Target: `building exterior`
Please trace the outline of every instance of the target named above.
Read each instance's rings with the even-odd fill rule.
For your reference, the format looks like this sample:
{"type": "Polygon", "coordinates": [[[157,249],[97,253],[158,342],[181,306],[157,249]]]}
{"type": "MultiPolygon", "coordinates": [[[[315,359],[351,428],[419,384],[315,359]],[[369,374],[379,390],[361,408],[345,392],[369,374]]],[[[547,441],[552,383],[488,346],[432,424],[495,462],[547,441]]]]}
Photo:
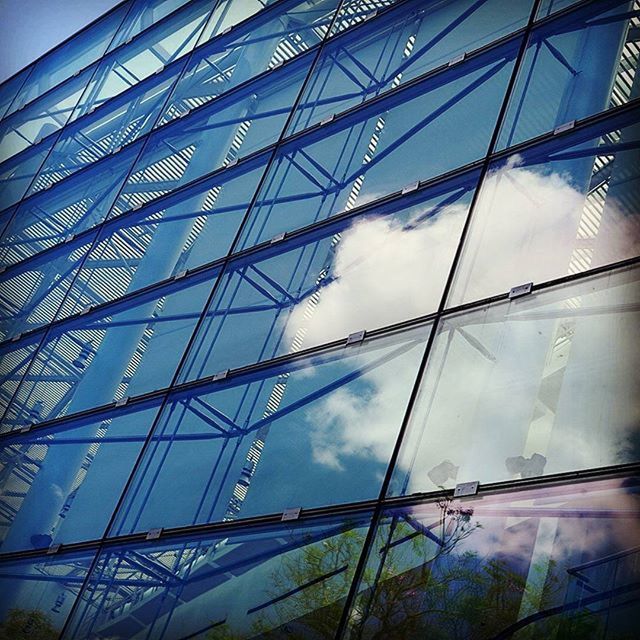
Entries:
{"type": "Polygon", "coordinates": [[[640,589],[640,352],[638,348],[640,305],[640,2],[636,0],[128,0],[0,86],[0,638],[165,639],[259,638],[626,639],[636,638],[640,589]]]}

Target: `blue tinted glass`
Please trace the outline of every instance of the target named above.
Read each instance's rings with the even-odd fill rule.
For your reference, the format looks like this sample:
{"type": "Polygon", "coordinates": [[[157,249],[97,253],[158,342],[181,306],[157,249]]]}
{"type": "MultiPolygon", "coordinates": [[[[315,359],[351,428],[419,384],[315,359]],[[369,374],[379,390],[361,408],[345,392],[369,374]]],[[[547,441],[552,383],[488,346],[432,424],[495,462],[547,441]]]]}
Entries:
{"type": "Polygon", "coordinates": [[[139,83],[179,58],[193,49],[203,28],[211,8],[212,0],[193,0],[181,11],[151,28],[126,46],[114,51],[104,58],[82,97],[74,114],[74,118],[84,114],[139,83]]]}
{"type": "Polygon", "coordinates": [[[149,131],[155,123],[168,94],[182,69],[182,65],[179,63],[165,72],[118,98],[110,101],[96,112],[67,127],[61,135],[40,172],[40,177],[47,177],[46,185],[66,178],[74,172],[85,167],[109,154],[117,153],[123,146],[131,143],[149,131]]]}
{"type": "Polygon", "coordinates": [[[246,247],[268,239],[280,233],[305,226],[398,190],[417,180],[427,179],[482,157],[486,152],[513,63],[517,41],[472,58],[444,72],[345,116],[329,126],[323,126],[289,142],[280,149],[252,211],[250,222],[243,231],[241,246],[246,247]],[[460,121],[465,121],[464,130],[459,127],[460,121]]]}
{"type": "Polygon", "coordinates": [[[307,55],[293,62],[274,73],[215,101],[204,108],[191,114],[183,120],[179,120],[159,129],[152,134],[118,202],[118,207],[122,209],[144,203],[233,161],[276,142],[292,106],[312,58],[307,55]]]}
{"type": "Polygon", "coordinates": [[[131,4],[132,5],[110,46],[109,50],[113,49],[134,37],[143,31],[152,27],[158,22],[177,9],[186,4],[190,0],[133,0],[131,4]]]}
{"type": "Polygon", "coordinates": [[[0,632],[7,639],[18,640],[24,638],[50,640],[57,638],[63,627],[89,570],[95,551],[80,551],[48,556],[0,562],[0,632]]]}
{"type": "Polygon", "coordinates": [[[57,131],[65,125],[71,114],[93,70],[89,69],[83,73],[49,92],[40,99],[8,117],[0,124],[0,162],[24,150],[57,131]]]}
{"type": "MultiPolygon", "coordinates": [[[[18,341],[12,341],[0,344],[0,414],[4,414],[42,338],[41,334],[31,335],[18,341]]],[[[0,423],[0,432],[8,431],[14,428],[19,428],[30,422],[30,419],[18,423],[3,419],[0,423]]]]}
{"type": "Polygon", "coordinates": [[[88,304],[99,304],[137,290],[181,272],[216,260],[226,255],[243,219],[258,181],[264,170],[267,156],[263,155],[167,197],[141,210],[118,217],[104,228],[97,243],[86,260],[61,311],[64,316],[75,313],[88,304]]]}
{"type": "Polygon", "coordinates": [[[51,136],[37,145],[28,148],[22,153],[0,164],[0,210],[7,208],[16,203],[24,196],[50,151],[54,143],[55,136],[51,136]]]}
{"type": "Polygon", "coordinates": [[[117,8],[83,31],[39,60],[20,94],[11,107],[11,112],[22,107],[52,89],[59,86],[62,82],[75,75],[101,57],[108,46],[128,9],[128,4],[124,3],[117,8]]]}
{"type": "Polygon", "coordinates": [[[636,373],[640,365],[640,355],[635,347],[640,317],[640,268],[620,270],[558,286],[521,298],[446,317],[438,328],[427,368],[390,488],[394,495],[436,490],[439,486],[452,487],[458,482],[478,480],[482,483],[551,474],[640,461],[640,429],[636,420],[640,381],[636,373]]]}
{"type": "Polygon", "coordinates": [[[592,3],[538,29],[531,36],[498,140],[498,148],[503,148],[550,131],[563,124],[625,103],[638,94],[633,92],[633,81],[638,63],[636,32],[632,25],[638,20],[639,10],[629,12],[630,3],[626,0],[605,0],[592,3]]]}
{"type": "Polygon", "coordinates": [[[0,118],[3,118],[10,108],[13,102],[21,91],[22,88],[33,68],[32,66],[26,68],[10,79],[0,85],[0,118]]]}
{"type": "Polygon", "coordinates": [[[153,402],[70,421],[46,428],[35,428],[26,434],[5,438],[0,449],[0,457],[4,464],[0,485],[0,510],[9,516],[0,529],[0,549],[3,553],[16,550],[47,547],[53,543],[68,543],[94,539],[102,536],[158,410],[159,399],[153,402]]]}
{"type": "Polygon", "coordinates": [[[188,539],[181,538],[153,543],[104,548],[68,627],[67,638],[133,638],[137,635],[158,640],[197,638],[246,638],[263,637],[334,638],[337,627],[370,521],[370,515],[366,512],[347,516],[295,524],[284,523],[267,527],[231,531],[188,539]]]}
{"type": "Polygon", "coordinates": [[[134,145],[111,158],[107,158],[86,171],[79,172],[48,190],[34,195],[20,205],[0,240],[0,264],[9,265],[23,260],[64,241],[71,235],[79,233],[96,225],[103,221],[119,191],[139,150],[139,146],[134,145]]]}
{"type": "Polygon", "coordinates": [[[337,0],[316,4],[306,0],[290,0],[274,4],[273,9],[264,11],[254,19],[240,25],[227,35],[217,38],[212,42],[196,51],[185,74],[181,79],[170,100],[162,120],[164,122],[182,115],[263,72],[304,52],[320,42],[323,32],[331,20],[337,0]]]}
{"type": "Polygon", "coordinates": [[[337,349],[281,365],[174,396],[165,407],[139,471],[122,506],[112,533],[119,534],[159,527],[171,527],[280,512],[292,504],[306,508],[376,498],[403,418],[431,326],[424,326],[419,329],[337,349]],[[188,460],[189,474],[179,472],[188,460]]]}
{"type": "Polygon", "coordinates": [[[203,33],[202,43],[224,34],[231,29],[263,10],[268,6],[276,4],[280,0],[218,0],[207,25],[203,33]]]}
{"type": "Polygon", "coordinates": [[[215,273],[208,272],[172,284],[160,290],[154,290],[74,319],[51,330],[34,360],[25,379],[16,394],[5,420],[8,426],[24,424],[37,402],[42,420],[51,419],[108,403],[117,398],[136,395],[165,387],[169,384],[214,280],[215,273]]]}
{"type": "Polygon", "coordinates": [[[559,11],[572,5],[580,2],[580,0],[542,0],[540,4],[536,18],[541,19],[559,11]]]}
{"type": "Polygon", "coordinates": [[[332,36],[356,25],[362,22],[376,17],[378,11],[395,4],[399,0],[343,0],[334,24],[331,30],[332,36]]]}
{"type": "Polygon", "coordinates": [[[232,262],[222,277],[180,376],[182,380],[199,378],[205,375],[336,340],[363,329],[369,330],[428,314],[437,309],[477,179],[475,175],[373,209],[369,214],[341,220],[232,262]]]}
{"type": "Polygon", "coordinates": [[[519,0],[506,3],[502,0],[457,0],[453,1],[433,0],[426,2],[419,0],[402,4],[372,22],[330,42],[324,50],[304,93],[291,127],[291,131],[301,130],[332,114],[340,112],[410,80],[453,59],[458,55],[470,52],[525,25],[530,11],[532,0],[519,0]]]}
{"type": "Polygon", "coordinates": [[[22,263],[0,275],[0,339],[5,340],[27,331],[37,328],[52,321],[82,262],[93,241],[94,237],[90,233],[73,242],[66,243],[56,249],[32,260],[22,263]]]}
{"type": "Polygon", "coordinates": [[[505,292],[520,283],[543,282],[640,255],[640,206],[637,195],[640,191],[640,115],[636,112],[611,119],[550,140],[510,158],[492,164],[477,201],[448,304],[453,306],[505,292]]]}
{"type": "Polygon", "coordinates": [[[639,478],[629,477],[578,484],[555,485],[458,500],[449,499],[387,511],[379,524],[352,613],[347,638],[354,639],[431,637],[435,628],[440,638],[634,638],[640,609],[637,592],[640,575],[639,551],[636,545],[639,527],[639,478]]]}

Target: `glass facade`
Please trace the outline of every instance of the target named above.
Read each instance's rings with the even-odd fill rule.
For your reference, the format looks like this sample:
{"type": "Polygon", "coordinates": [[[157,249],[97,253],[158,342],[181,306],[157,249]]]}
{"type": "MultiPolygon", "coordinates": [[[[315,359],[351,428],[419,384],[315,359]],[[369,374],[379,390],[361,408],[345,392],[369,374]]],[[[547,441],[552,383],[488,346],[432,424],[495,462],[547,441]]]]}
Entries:
{"type": "Polygon", "coordinates": [[[126,0],[104,16],[0,86],[0,638],[101,640],[324,639],[633,639],[640,607],[640,348],[640,2],[634,0],[126,0]]]}

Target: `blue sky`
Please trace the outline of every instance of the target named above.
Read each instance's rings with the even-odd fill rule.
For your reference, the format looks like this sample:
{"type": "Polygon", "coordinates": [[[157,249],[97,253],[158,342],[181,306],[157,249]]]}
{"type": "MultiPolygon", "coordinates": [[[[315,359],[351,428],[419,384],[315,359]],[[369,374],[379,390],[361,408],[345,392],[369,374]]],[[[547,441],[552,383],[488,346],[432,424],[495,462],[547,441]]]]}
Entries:
{"type": "Polygon", "coordinates": [[[31,62],[117,4],[120,0],[0,0],[0,83],[31,62]]]}

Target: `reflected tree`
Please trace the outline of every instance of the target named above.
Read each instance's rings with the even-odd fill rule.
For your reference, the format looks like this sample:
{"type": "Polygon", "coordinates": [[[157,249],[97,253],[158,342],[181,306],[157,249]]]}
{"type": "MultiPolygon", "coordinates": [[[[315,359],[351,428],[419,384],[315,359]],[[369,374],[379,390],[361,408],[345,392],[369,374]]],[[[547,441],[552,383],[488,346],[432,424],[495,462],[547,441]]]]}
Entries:
{"type": "Polygon", "coordinates": [[[29,610],[21,609],[11,609],[8,613],[7,617],[0,625],[0,640],[57,640],[59,633],[54,627],[49,618],[45,613],[36,609],[29,610]]]}

